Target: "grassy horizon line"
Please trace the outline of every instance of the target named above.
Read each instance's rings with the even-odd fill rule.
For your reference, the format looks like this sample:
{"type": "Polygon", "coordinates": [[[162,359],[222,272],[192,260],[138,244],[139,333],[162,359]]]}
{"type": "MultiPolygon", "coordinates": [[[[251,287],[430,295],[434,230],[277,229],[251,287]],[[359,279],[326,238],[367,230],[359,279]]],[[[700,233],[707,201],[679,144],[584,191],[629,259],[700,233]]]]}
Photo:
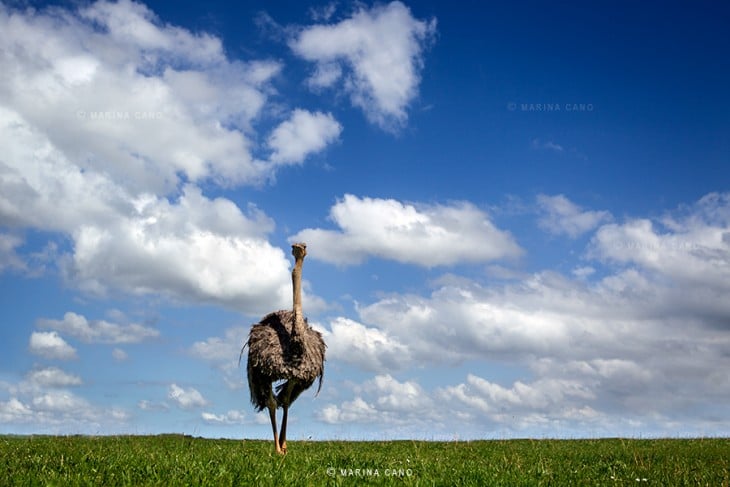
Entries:
{"type": "Polygon", "coordinates": [[[635,439],[617,438],[591,439],[512,439],[448,441],[406,440],[292,440],[286,456],[274,454],[272,440],[252,439],[210,439],[172,433],[153,435],[122,435],[106,436],[0,435],[0,468],[5,474],[2,485],[294,485],[337,485],[364,480],[372,484],[456,485],[600,485],[621,483],[635,485],[730,485],[730,438],[704,438],[635,439]]]}

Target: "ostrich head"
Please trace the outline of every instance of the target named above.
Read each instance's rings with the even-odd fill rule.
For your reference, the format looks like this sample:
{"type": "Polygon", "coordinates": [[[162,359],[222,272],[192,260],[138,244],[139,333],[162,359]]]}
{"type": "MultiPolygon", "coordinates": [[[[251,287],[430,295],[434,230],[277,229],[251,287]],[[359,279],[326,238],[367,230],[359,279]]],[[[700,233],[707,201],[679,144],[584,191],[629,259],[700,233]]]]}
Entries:
{"type": "Polygon", "coordinates": [[[292,254],[295,258],[297,261],[302,260],[303,260],[306,255],[306,244],[304,243],[296,243],[292,245],[292,254]]]}

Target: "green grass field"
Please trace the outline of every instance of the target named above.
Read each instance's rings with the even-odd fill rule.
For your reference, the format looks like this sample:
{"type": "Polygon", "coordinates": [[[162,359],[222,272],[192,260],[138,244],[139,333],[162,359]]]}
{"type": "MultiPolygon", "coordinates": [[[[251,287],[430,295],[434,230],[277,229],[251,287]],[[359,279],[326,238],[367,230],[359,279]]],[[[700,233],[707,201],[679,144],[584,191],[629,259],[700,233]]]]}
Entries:
{"type": "Polygon", "coordinates": [[[313,442],[289,441],[289,454],[283,457],[273,454],[271,442],[256,440],[210,440],[178,435],[159,436],[63,437],[37,436],[0,436],[0,485],[352,485],[358,483],[424,485],[635,485],[693,485],[730,486],[730,439],[673,439],[651,440],[604,439],[594,440],[524,440],[449,442],[400,441],[376,442],[313,442]]]}

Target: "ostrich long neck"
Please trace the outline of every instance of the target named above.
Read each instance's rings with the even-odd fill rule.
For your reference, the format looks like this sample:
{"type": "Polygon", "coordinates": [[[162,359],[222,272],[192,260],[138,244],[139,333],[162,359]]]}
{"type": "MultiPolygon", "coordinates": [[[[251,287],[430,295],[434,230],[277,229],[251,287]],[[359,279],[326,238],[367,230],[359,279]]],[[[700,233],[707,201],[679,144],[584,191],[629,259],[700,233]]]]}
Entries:
{"type": "Polygon", "coordinates": [[[301,334],[304,330],[304,318],[302,310],[301,282],[301,278],[303,262],[303,258],[297,258],[292,273],[293,295],[293,334],[301,334]]]}

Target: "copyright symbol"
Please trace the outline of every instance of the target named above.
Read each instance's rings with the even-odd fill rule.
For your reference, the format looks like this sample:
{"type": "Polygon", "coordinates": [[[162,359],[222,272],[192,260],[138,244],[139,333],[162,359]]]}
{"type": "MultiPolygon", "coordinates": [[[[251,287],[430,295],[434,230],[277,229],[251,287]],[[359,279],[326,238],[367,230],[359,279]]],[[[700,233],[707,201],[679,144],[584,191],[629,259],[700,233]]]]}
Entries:
{"type": "Polygon", "coordinates": [[[516,103],[512,102],[511,102],[507,104],[507,109],[510,111],[515,111],[517,107],[516,103]]]}
{"type": "Polygon", "coordinates": [[[330,467],[326,469],[326,474],[331,477],[335,477],[336,470],[334,467],[330,467]]]}

